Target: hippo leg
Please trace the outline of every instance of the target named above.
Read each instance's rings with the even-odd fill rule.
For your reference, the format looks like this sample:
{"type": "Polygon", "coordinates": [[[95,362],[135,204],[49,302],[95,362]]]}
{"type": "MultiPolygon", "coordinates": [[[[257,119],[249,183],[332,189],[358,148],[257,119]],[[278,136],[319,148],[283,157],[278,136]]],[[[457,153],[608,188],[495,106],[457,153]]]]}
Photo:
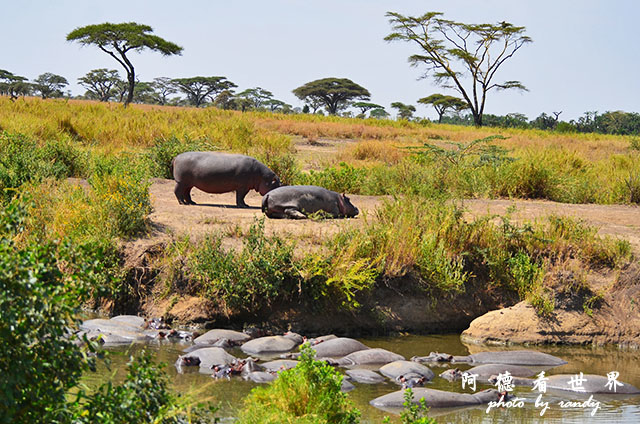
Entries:
{"type": "Polygon", "coordinates": [[[238,207],[248,208],[249,206],[245,203],[244,199],[247,194],[250,190],[245,188],[241,188],[236,190],[236,203],[238,207]]]}
{"type": "Polygon", "coordinates": [[[305,219],[308,217],[296,209],[292,208],[285,208],[284,213],[287,218],[294,219],[305,219]]]}
{"type": "Polygon", "coordinates": [[[177,181],[174,189],[174,193],[179,203],[183,205],[196,204],[191,200],[190,193],[191,187],[177,181]]]}

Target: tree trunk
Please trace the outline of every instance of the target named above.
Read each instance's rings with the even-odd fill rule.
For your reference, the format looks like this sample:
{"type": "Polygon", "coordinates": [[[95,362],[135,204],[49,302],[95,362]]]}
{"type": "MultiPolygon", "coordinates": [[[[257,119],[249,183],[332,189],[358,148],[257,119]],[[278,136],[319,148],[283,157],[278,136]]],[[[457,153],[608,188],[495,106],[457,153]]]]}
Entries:
{"type": "Polygon", "coordinates": [[[127,73],[128,81],[129,88],[127,97],[124,103],[125,108],[133,101],[135,84],[135,76],[133,67],[132,67],[130,72],[127,73]]]}

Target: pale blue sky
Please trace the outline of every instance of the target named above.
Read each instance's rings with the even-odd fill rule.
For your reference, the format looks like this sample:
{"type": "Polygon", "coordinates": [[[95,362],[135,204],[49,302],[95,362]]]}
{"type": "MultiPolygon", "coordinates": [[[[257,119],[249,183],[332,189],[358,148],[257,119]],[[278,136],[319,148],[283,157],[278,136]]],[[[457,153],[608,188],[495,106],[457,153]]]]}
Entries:
{"type": "Polygon", "coordinates": [[[2,0],[0,26],[1,53],[0,68],[32,79],[45,72],[59,73],[69,79],[74,95],[84,92],[76,80],[92,69],[103,67],[123,71],[117,62],[94,47],[85,47],[65,41],[66,34],[77,27],[90,24],[133,21],[153,26],[155,34],[183,46],[183,56],[167,57],[149,51],[131,56],[140,80],[151,80],[155,77],[225,76],[243,89],[259,86],[273,92],[276,97],[295,106],[303,105],[290,91],[311,80],[328,77],[349,78],[371,91],[371,101],[383,105],[391,112],[390,102],[399,101],[418,106],[417,116],[436,117],[432,109],[415,104],[417,99],[443,90],[430,84],[429,80],[417,80],[422,71],[408,66],[407,57],[418,50],[406,43],[388,43],[382,40],[391,30],[385,14],[389,10],[409,15],[418,15],[428,11],[442,11],[445,18],[472,23],[495,23],[503,20],[525,28],[534,42],[525,46],[500,70],[499,80],[518,79],[529,88],[530,92],[494,92],[488,96],[486,112],[497,114],[520,112],[533,119],[542,112],[562,111],[561,120],[575,119],[587,111],[623,110],[629,112],[640,112],[640,51],[637,25],[640,20],[640,2],[633,0],[423,0],[288,0],[254,1],[74,0],[2,0]]]}

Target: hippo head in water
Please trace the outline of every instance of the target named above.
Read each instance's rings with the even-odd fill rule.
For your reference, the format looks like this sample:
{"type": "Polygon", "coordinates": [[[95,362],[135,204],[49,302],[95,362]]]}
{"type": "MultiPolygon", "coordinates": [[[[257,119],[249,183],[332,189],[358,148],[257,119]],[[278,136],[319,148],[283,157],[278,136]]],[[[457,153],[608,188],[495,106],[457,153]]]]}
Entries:
{"type": "Polygon", "coordinates": [[[338,207],[342,216],[349,217],[353,217],[358,216],[359,212],[358,208],[353,205],[348,197],[344,194],[339,195],[338,202],[338,207]]]}
{"type": "Polygon", "coordinates": [[[268,178],[262,178],[259,183],[257,191],[263,196],[272,190],[281,186],[281,183],[279,178],[274,172],[273,175],[268,178]]]}

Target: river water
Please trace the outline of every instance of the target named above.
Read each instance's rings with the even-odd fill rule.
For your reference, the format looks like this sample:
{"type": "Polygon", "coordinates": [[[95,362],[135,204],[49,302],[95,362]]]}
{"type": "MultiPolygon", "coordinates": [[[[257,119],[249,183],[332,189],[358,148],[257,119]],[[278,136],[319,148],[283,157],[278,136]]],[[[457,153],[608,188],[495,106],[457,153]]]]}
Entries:
{"type": "MultiPolygon", "coordinates": [[[[542,401],[549,402],[549,407],[542,417],[535,403],[538,393],[527,387],[515,387],[514,395],[525,400],[523,408],[495,408],[487,414],[486,406],[464,409],[442,410],[432,409],[429,414],[440,423],[640,423],[640,396],[625,398],[602,395],[594,395],[593,401],[600,401],[600,406],[593,415],[593,407],[581,407],[561,408],[558,402],[567,401],[583,402],[589,397],[573,393],[561,396],[550,394],[543,395],[542,401]]],[[[88,373],[83,380],[90,386],[97,385],[111,378],[119,381],[125,374],[129,355],[143,349],[153,353],[157,361],[167,364],[166,369],[176,391],[191,394],[196,400],[213,402],[221,407],[218,416],[232,418],[246,396],[256,384],[234,377],[230,381],[213,379],[207,375],[199,374],[196,368],[179,375],[173,364],[187,344],[164,342],[110,348],[111,370],[101,366],[97,373],[88,373]]],[[[640,350],[622,351],[612,347],[586,347],[546,346],[533,349],[562,357],[568,364],[548,370],[545,374],[597,374],[605,376],[612,371],[620,372],[619,380],[640,387],[640,350]]],[[[383,348],[400,354],[409,359],[415,355],[424,356],[433,351],[444,352],[456,355],[465,355],[485,350],[511,350],[520,348],[482,347],[462,344],[458,335],[405,335],[401,336],[358,339],[368,346],[383,348]]],[[[380,423],[385,416],[398,417],[392,413],[379,410],[369,405],[371,399],[399,389],[394,383],[389,382],[379,385],[354,384],[357,388],[347,394],[361,412],[364,423],[380,423]]],[[[437,376],[449,366],[442,367],[430,365],[436,376],[426,387],[443,390],[471,393],[468,387],[463,391],[460,381],[451,383],[437,376]]],[[[247,357],[238,349],[230,351],[235,357],[247,357]]],[[[477,390],[490,387],[478,383],[477,390]]],[[[470,368],[464,364],[455,364],[461,369],[470,368]]]]}

